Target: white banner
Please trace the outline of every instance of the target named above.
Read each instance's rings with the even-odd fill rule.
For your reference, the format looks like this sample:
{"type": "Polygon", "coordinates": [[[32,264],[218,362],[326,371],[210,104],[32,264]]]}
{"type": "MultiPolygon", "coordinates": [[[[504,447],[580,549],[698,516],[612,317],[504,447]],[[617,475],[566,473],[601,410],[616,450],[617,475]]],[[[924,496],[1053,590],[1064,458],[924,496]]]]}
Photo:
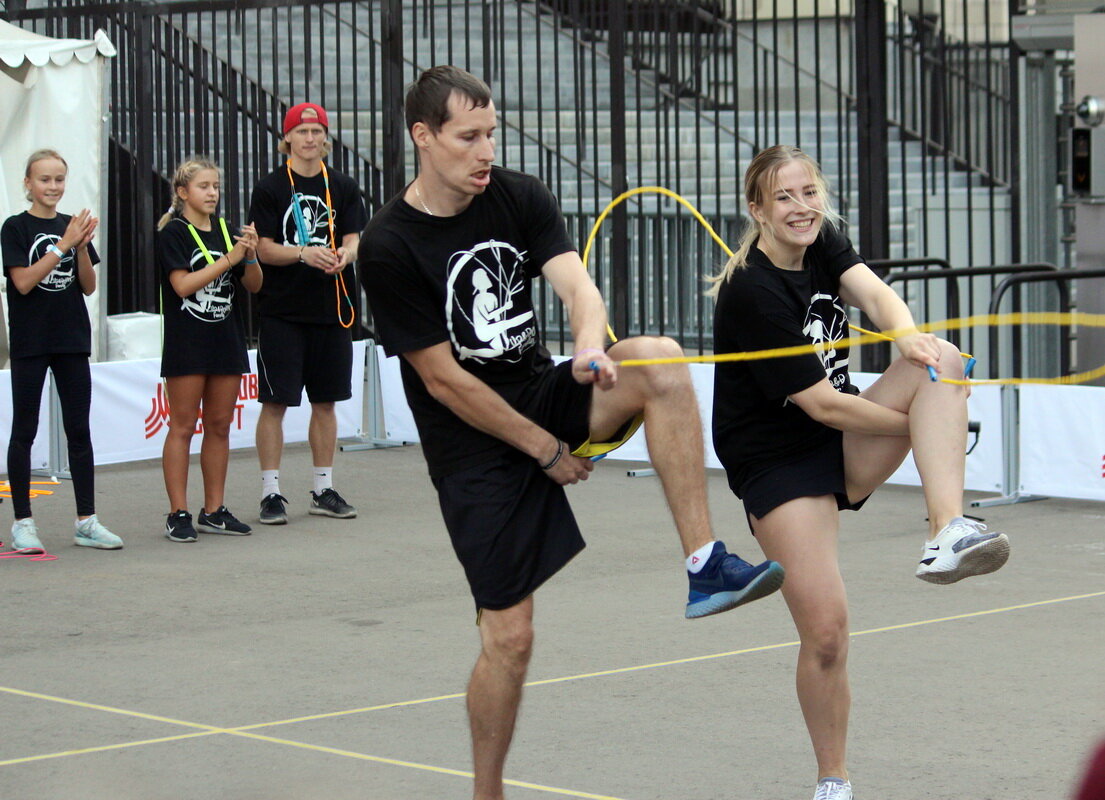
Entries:
{"type": "MultiPolygon", "coordinates": [[[[976,445],[974,434],[968,434],[968,449],[975,445],[966,461],[965,489],[977,491],[1000,491],[1003,471],[1002,419],[999,386],[973,386],[968,403],[968,419],[981,425],[976,445]]],[[[921,482],[911,453],[886,483],[898,485],[920,486],[921,482]]],[[[852,383],[862,391],[872,384],[880,375],[872,373],[852,372],[850,376],[852,383]]]]}
{"type": "MultiPolygon", "coordinates": [[[[981,491],[1001,489],[1002,460],[1000,395],[997,387],[973,387],[969,405],[969,419],[981,422],[981,435],[976,448],[967,459],[966,488],[981,491]]],[[[382,348],[378,348],[386,437],[392,441],[417,442],[419,437],[402,388],[399,359],[385,357],[382,348]]],[[[703,430],[706,467],[722,468],[712,445],[711,425],[714,366],[709,364],[689,364],[698,400],[703,430]]],[[[626,444],[611,453],[609,458],[630,461],[649,461],[643,426],[626,444]]],[[[904,485],[921,485],[911,456],[887,482],[904,485]]],[[[874,374],[852,373],[852,381],[863,390],[879,376],[874,374]]],[[[557,356],[557,362],[565,358],[557,356]]]]}
{"type": "Polygon", "coordinates": [[[1020,491],[1029,494],[1105,501],[1105,387],[1024,385],[1019,387],[1020,473],[1020,491]]]}
{"type": "MultiPolygon", "coordinates": [[[[92,394],[91,429],[97,465],[160,457],[168,426],[169,408],[160,374],[160,358],[134,361],[106,362],[92,365],[92,394]]],[[[230,433],[230,448],[253,448],[256,424],[260,411],[257,394],[256,352],[249,351],[251,372],[243,376],[230,433]]],[[[364,390],[364,364],[365,342],[353,343],[352,399],[336,404],[339,437],[362,436],[364,390]]],[[[284,421],[284,439],[286,443],[306,441],[311,408],[304,393],[302,405],[288,409],[284,421]]],[[[191,452],[198,453],[203,439],[198,435],[192,439],[191,452]]],[[[202,434],[202,418],[197,425],[197,434],[202,434]]]]}
{"type": "MultiPolygon", "coordinates": [[[[35,440],[31,450],[31,469],[36,470],[47,468],[49,462],[50,442],[49,438],[50,422],[50,411],[49,392],[50,380],[49,375],[44,383],[40,404],[39,422],[35,440]]],[[[12,425],[11,374],[10,370],[0,370],[0,456],[6,460],[0,465],[0,473],[7,474],[6,456],[12,425]]]]}

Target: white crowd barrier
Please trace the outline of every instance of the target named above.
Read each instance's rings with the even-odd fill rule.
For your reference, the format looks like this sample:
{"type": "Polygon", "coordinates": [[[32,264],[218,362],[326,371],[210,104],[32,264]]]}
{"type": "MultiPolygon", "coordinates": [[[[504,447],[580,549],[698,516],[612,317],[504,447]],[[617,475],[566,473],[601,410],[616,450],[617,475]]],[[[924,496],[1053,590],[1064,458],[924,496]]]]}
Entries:
{"type": "MultiPolygon", "coordinates": [[[[92,400],[90,423],[97,464],[109,464],[160,457],[168,425],[169,411],[163,383],[159,376],[160,358],[129,361],[92,363],[92,400]]],[[[260,411],[255,351],[249,351],[251,373],[243,375],[230,436],[230,447],[235,448],[253,448],[256,424],[260,411]]],[[[359,437],[364,432],[365,342],[354,342],[352,386],[353,398],[336,404],[339,437],[359,437]]],[[[32,468],[64,472],[65,464],[49,464],[51,434],[64,437],[60,419],[50,419],[48,391],[44,390],[39,430],[32,454],[32,468]]],[[[310,406],[304,393],[302,405],[287,410],[284,422],[284,438],[286,443],[307,441],[310,406]]],[[[10,399],[0,402],[0,443],[5,451],[11,428],[10,371],[0,371],[0,396],[10,399]]],[[[203,439],[198,435],[192,439],[191,452],[198,453],[203,439]]],[[[197,434],[202,432],[202,418],[197,425],[197,434]]]]}

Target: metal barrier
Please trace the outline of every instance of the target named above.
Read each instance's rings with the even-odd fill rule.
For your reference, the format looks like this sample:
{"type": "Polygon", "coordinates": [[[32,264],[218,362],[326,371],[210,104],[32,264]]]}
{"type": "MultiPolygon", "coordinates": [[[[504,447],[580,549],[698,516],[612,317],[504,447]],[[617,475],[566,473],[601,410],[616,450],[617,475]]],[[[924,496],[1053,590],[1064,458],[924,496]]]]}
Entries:
{"type": "MultiPolygon", "coordinates": [[[[1020,488],[1019,390],[1017,385],[1005,384],[1001,386],[1003,462],[1003,486],[1001,495],[971,502],[972,507],[986,507],[1047,499],[1041,496],[1021,493],[1020,488]]],[[[1031,283],[1054,282],[1059,291],[1060,311],[1070,311],[1070,282],[1079,279],[1105,278],[1105,269],[1093,270],[1062,270],[1016,274],[1004,279],[996,289],[989,305],[989,314],[997,314],[1004,295],[1013,288],[1031,283]]],[[[1069,326],[1063,325],[1060,334],[1060,359],[1065,364],[1061,374],[1069,373],[1069,326]]],[[[998,349],[1000,340],[995,328],[991,326],[991,369],[995,374],[1000,365],[998,349]]],[[[1013,364],[1014,377],[1021,377],[1021,365],[1018,357],[1013,364]]]]}
{"type": "MultiPolygon", "coordinates": [[[[108,288],[109,313],[156,309],[156,282],[152,267],[153,223],[168,201],[167,179],[176,161],[193,151],[206,151],[224,164],[225,214],[241,220],[256,178],[275,166],[278,119],[288,105],[308,98],[329,107],[337,167],[359,180],[374,210],[413,177],[414,166],[400,110],[403,85],[433,63],[455,63],[490,81],[500,115],[500,162],[540,176],[559,198],[580,246],[604,203],[629,186],[661,184],[689,198],[727,241],[734,241],[742,219],[741,174],[756,150],[778,142],[795,142],[820,161],[861,250],[871,256],[951,253],[961,240],[973,243],[967,256],[952,261],[1002,260],[1006,238],[995,233],[994,214],[1004,214],[1014,96],[1005,90],[1013,67],[1005,41],[977,41],[966,22],[934,5],[926,15],[924,37],[870,0],[848,6],[774,4],[765,16],[762,4],[637,0],[627,3],[594,3],[589,0],[377,0],[190,0],[152,3],[19,0],[6,4],[10,19],[46,35],[87,37],[103,27],[120,50],[111,62],[112,92],[108,288]],[[891,72],[857,76],[856,56],[879,49],[867,37],[881,38],[891,72]],[[951,213],[965,226],[945,237],[951,213]],[[911,97],[909,114],[900,110],[894,97],[911,97]],[[861,189],[856,174],[879,173],[861,189]],[[899,70],[921,59],[933,68],[899,70]]],[[[719,266],[716,248],[678,203],[652,198],[624,204],[614,215],[594,265],[618,335],[664,332],[700,352],[711,349],[712,304],[703,300],[701,276],[719,266]]],[[[568,336],[553,302],[540,309],[552,341],[568,336]]]]}

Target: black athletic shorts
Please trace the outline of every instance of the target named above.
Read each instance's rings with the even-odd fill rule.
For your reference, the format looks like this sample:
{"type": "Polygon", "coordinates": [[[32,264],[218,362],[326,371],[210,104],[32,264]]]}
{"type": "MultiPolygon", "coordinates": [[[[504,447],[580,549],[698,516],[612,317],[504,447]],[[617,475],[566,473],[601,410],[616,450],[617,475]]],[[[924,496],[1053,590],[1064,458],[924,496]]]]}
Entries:
{"type": "Polygon", "coordinates": [[[311,403],[337,402],[351,398],[352,352],[351,331],[340,326],[290,322],[275,317],[261,316],[257,360],[259,388],[258,397],[259,402],[295,407],[301,404],[302,392],[305,387],[311,403]]]}
{"type": "Polygon", "coordinates": [[[865,504],[867,497],[855,503],[848,502],[844,465],[842,436],[838,430],[829,441],[790,461],[772,466],[747,478],[737,493],[743,502],[750,531],[752,527],[751,516],[760,519],[779,506],[797,498],[834,494],[839,510],[858,510],[865,504]]]}
{"type": "MultiPolygon", "coordinates": [[[[433,480],[453,547],[465,571],[477,609],[500,610],[514,606],[525,599],[586,546],[567,499],[565,489],[550,479],[533,458],[504,443],[487,461],[433,480]]],[[[567,443],[566,453],[588,439],[592,386],[577,383],[571,376],[571,362],[565,362],[537,377],[519,411],[567,443]]]]}

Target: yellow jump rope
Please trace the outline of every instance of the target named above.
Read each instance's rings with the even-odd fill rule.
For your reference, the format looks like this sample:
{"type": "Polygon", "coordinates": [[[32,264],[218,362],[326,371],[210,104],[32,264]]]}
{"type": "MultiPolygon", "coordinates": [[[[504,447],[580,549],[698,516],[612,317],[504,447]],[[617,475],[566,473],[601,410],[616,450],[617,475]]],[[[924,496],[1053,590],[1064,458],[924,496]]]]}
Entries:
{"type": "MultiPolygon", "coordinates": [[[[895,335],[906,331],[893,330],[881,333],[850,325],[851,329],[861,334],[825,345],[805,345],[756,351],[694,356],[642,359],[627,359],[616,363],[622,367],[686,363],[716,363],[772,359],[820,352],[827,347],[856,347],[879,341],[895,341],[895,335]]],[[[1089,327],[1105,327],[1105,314],[1091,314],[1079,312],[1019,312],[1004,314],[985,314],[918,325],[916,329],[922,332],[954,330],[980,326],[1024,325],[1083,325],[1089,327]]],[[[631,197],[647,193],[668,196],[683,205],[706,230],[712,238],[730,258],[733,252],[696,208],[678,193],[660,186],[643,186],[624,192],[610,202],[596,220],[586,242],[582,257],[583,266],[587,267],[593,245],[602,225],[613,209],[631,197]]],[[[934,368],[928,367],[931,380],[958,385],[1029,384],[1062,385],[1079,384],[1105,376],[1105,365],[1088,371],[1052,378],[1000,378],[977,380],[966,379],[975,363],[973,355],[962,353],[967,362],[964,379],[938,378],[934,368]]],[[[618,342],[617,338],[608,324],[607,331],[611,341],[618,342]]]]}

